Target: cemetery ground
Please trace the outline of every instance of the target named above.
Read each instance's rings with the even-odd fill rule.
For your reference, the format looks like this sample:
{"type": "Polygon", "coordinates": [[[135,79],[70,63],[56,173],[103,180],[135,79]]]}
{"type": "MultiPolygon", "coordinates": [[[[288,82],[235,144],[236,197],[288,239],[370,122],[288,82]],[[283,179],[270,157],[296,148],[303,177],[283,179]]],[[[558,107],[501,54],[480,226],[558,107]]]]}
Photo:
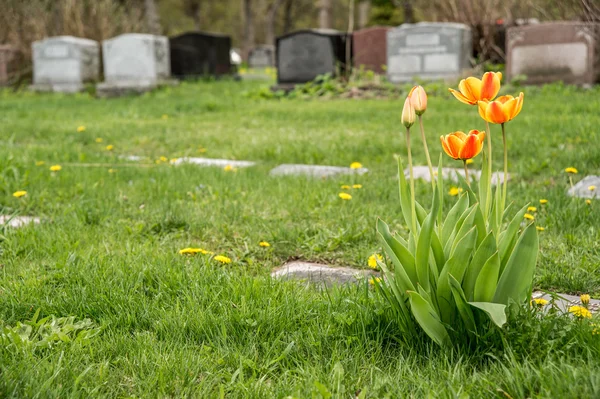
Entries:
{"type": "MultiPolygon", "coordinates": [[[[340,397],[566,397],[599,397],[600,336],[589,321],[531,310],[511,319],[503,331],[483,338],[481,347],[443,351],[425,339],[407,348],[396,335],[393,317],[367,283],[319,290],[305,284],[270,279],[271,270],[292,259],[366,268],[369,256],[380,251],[374,228],[377,216],[389,222],[394,229],[406,235],[400,212],[394,154],[406,154],[400,119],[403,100],[262,100],[251,97],[265,82],[225,82],[189,83],[136,97],[97,99],[87,94],[70,95],[0,92],[0,177],[3,214],[40,216],[41,224],[1,231],[0,316],[4,337],[0,350],[0,396],[5,397],[340,397]],[[269,170],[284,162],[347,166],[357,161],[370,170],[366,175],[318,179],[299,176],[269,176],[269,170]],[[187,156],[257,161],[257,166],[237,169],[170,164],[170,160],[187,156]],[[65,342],[48,342],[49,329],[14,329],[17,323],[49,316],[68,317],[53,324],[65,342]],[[180,255],[179,250],[190,247],[215,252],[210,254],[180,255]],[[21,189],[28,193],[18,199],[13,194],[21,189]],[[340,199],[340,192],[350,193],[351,200],[340,199]],[[138,161],[125,159],[131,155],[146,157],[138,161]],[[9,328],[30,340],[15,338],[9,328]]],[[[511,197],[519,208],[529,202],[541,232],[535,288],[573,294],[600,295],[600,201],[568,198],[569,177],[564,168],[577,167],[574,182],[600,170],[600,90],[553,85],[525,89],[525,111],[507,128],[511,159],[511,197]]],[[[425,123],[431,153],[441,153],[439,136],[454,130],[484,129],[478,113],[445,94],[430,97],[425,123]]],[[[418,138],[414,147],[416,164],[426,164],[418,138]]],[[[427,183],[417,182],[417,196],[426,203],[427,183]]],[[[491,127],[495,148],[501,148],[499,127],[491,127]]],[[[496,171],[503,167],[499,151],[493,159],[496,171]]]]}

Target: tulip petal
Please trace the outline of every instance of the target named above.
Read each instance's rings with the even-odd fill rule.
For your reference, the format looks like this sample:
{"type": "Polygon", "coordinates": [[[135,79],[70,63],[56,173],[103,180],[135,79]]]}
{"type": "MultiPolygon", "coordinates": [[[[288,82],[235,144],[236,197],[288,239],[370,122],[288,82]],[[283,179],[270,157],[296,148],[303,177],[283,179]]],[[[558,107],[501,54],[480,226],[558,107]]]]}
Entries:
{"type": "Polygon", "coordinates": [[[468,135],[461,131],[457,131],[455,132],[450,134],[457,137],[463,142],[467,139],[468,135]]]}
{"type": "Polygon", "coordinates": [[[463,146],[460,151],[459,156],[460,160],[465,160],[470,159],[478,155],[481,150],[483,145],[482,142],[477,135],[469,135],[463,146]]]}
{"type": "Polygon", "coordinates": [[[483,75],[482,79],[481,100],[493,100],[499,92],[500,88],[500,79],[495,72],[487,72],[483,75]]]}
{"type": "Polygon", "coordinates": [[[507,122],[513,119],[516,115],[518,112],[519,100],[514,98],[502,105],[502,108],[507,122]]]}
{"type": "Polygon", "coordinates": [[[478,110],[481,118],[487,121],[487,122],[491,122],[487,119],[486,118],[486,111],[489,104],[488,102],[484,101],[478,101],[478,110]]]}
{"type": "Polygon", "coordinates": [[[444,136],[440,136],[440,140],[442,145],[442,147],[445,153],[452,158],[455,158],[447,144],[444,136]]]}
{"type": "Polygon", "coordinates": [[[485,117],[484,119],[491,123],[500,124],[507,122],[507,117],[504,111],[504,108],[502,103],[495,101],[489,103],[486,109],[485,113],[485,117]]]}
{"type": "Polygon", "coordinates": [[[518,98],[518,105],[515,113],[513,116],[513,118],[517,116],[520,113],[523,106],[524,100],[524,94],[525,93],[521,92],[518,98]]]}
{"type": "Polygon", "coordinates": [[[460,151],[464,144],[464,143],[460,138],[453,134],[446,136],[446,142],[449,148],[451,156],[455,159],[458,159],[460,151]]]}
{"type": "Polygon", "coordinates": [[[463,95],[468,98],[474,103],[481,98],[482,82],[478,79],[473,77],[469,77],[469,78],[461,80],[459,84],[459,89],[463,95]]]}
{"type": "Polygon", "coordinates": [[[449,91],[453,94],[456,99],[463,103],[468,105],[472,105],[476,104],[476,101],[473,101],[464,96],[462,93],[453,89],[449,88],[449,91]]]}

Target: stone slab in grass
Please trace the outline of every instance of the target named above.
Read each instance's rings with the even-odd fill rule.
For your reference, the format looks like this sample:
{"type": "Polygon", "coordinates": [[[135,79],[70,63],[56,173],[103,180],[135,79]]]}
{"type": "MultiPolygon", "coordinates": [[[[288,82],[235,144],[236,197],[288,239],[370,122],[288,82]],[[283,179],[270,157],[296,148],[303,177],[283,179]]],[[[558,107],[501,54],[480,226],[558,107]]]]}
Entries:
{"type": "Polygon", "coordinates": [[[286,264],[274,270],[271,274],[272,277],[290,280],[306,281],[317,284],[324,284],[328,286],[335,285],[358,283],[362,282],[367,278],[373,276],[378,276],[377,272],[370,270],[363,270],[347,267],[330,266],[326,265],[299,261],[295,261],[286,264]]]}
{"type": "Polygon", "coordinates": [[[270,176],[277,176],[294,175],[298,176],[302,175],[312,177],[317,177],[324,178],[339,175],[349,175],[356,174],[361,175],[367,173],[369,169],[363,168],[354,169],[347,167],[321,165],[292,164],[283,164],[276,167],[270,171],[270,176]]]}
{"type": "Polygon", "coordinates": [[[14,228],[19,228],[27,225],[34,224],[40,224],[40,217],[22,216],[16,216],[12,217],[8,215],[0,215],[0,225],[7,225],[14,228]]]}
{"type": "MultiPolygon", "coordinates": [[[[465,177],[465,171],[461,168],[455,168],[443,167],[442,171],[444,179],[458,182],[457,173],[464,177],[465,177]]],[[[413,166],[413,174],[416,179],[422,179],[428,182],[431,180],[428,166],[413,166]]],[[[504,178],[504,174],[499,172],[494,172],[492,175],[492,184],[495,185],[498,181],[503,184],[504,178]]],[[[478,180],[481,174],[481,170],[475,170],[469,169],[469,176],[473,179],[478,180]]],[[[404,171],[404,176],[408,179],[410,175],[409,169],[407,167],[404,171]]],[[[437,168],[434,168],[434,175],[437,175],[437,168]]],[[[509,173],[509,181],[511,177],[509,173]]]]}
{"type": "Polygon", "coordinates": [[[568,191],[568,195],[573,197],[588,198],[600,199],[600,176],[591,175],[587,176],[572,187],[568,191]]]}
{"type": "Polygon", "coordinates": [[[230,166],[234,168],[244,168],[254,166],[257,162],[247,161],[234,160],[220,159],[216,159],[196,157],[186,157],[180,158],[174,162],[175,165],[188,164],[192,164],[205,167],[210,167],[210,166],[223,168],[227,166],[230,166]]]}
{"type": "MultiPolygon", "coordinates": [[[[557,293],[559,294],[555,294],[557,298],[554,302],[554,306],[555,306],[562,311],[567,312],[570,306],[582,306],[579,296],[557,293]]],[[[548,309],[551,305],[553,300],[552,295],[539,291],[537,291],[532,294],[532,299],[544,299],[550,302],[546,306],[548,309]]],[[[592,299],[591,298],[588,308],[591,312],[596,313],[600,312],[600,300],[592,299]]]]}

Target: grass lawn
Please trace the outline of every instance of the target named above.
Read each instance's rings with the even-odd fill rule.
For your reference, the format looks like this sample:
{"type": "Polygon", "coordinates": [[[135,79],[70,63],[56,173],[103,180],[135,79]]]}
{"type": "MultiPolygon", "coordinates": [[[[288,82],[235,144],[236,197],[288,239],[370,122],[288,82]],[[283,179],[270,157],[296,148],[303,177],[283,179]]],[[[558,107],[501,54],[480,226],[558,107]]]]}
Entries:
{"type": "MultiPolygon", "coordinates": [[[[0,397],[330,397],[340,398],[363,397],[600,397],[600,335],[592,335],[593,326],[561,316],[521,315],[477,351],[448,353],[422,342],[409,349],[400,344],[385,304],[365,285],[322,292],[301,285],[270,280],[269,271],[292,258],[365,268],[370,254],[380,252],[374,229],[376,217],[383,217],[396,231],[405,232],[400,211],[394,154],[406,154],[400,118],[403,100],[259,100],[243,95],[266,84],[258,82],[188,83],[138,97],[99,100],[87,95],[59,95],[0,92],[0,202],[4,214],[36,215],[44,219],[38,226],[0,231],[0,327],[30,320],[39,309],[40,316],[75,317],[75,322],[89,318],[93,327],[89,338],[45,347],[0,345],[0,397]],[[284,162],[347,166],[355,160],[371,170],[364,176],[318,179],[267,176],[270,169],[284,162]],[[236,171],[154,163],[161,157],[199,156],[258,161],[258,166],[236,171]],[[184,247],[200,247],[231,258],[232,263],[223,265],[206,255],[182,256],[177,252],[184,247]],[[343,184],[362,184],[347,202],[337,197],[343,184]],[[121,156],[142,155],[149,161],[129,162],[121,156]],[[27,190],[25,198],[12,197],[16,190],[27,190]],[[62,171],[50,173],[51,165],[62,165],[62,171]],[[260,240],[272,244],[267,249],[259,246],[260,240]]],[[[507,125],[511,174],[510,198],[520,207],[529,202],[537,207],[536,222],[542,228],[535,288],[567,293],[600,295],[600,203],[573,199],[564,194],[570,183],[564,169],[572,165],[580,171],[573,179],[600,172],[600,88],[585,90],[553,85],[525,90],[525,104],[521,115],[507,125]]],[[[453,131],[485,128],[475,109],[459,103],[449,94],[430,98],[425,120],[431,154],[440,153],[439,135],[453,131]]],[[[494,166],[501,170],[501,137],[499,127],[493,126],[494,166]]],[[[419,140],[414,141],[416,163],[426,163],[419,140]]],[[[428,193],[427,183],[418,182],[418,197],[428,193]]]]}

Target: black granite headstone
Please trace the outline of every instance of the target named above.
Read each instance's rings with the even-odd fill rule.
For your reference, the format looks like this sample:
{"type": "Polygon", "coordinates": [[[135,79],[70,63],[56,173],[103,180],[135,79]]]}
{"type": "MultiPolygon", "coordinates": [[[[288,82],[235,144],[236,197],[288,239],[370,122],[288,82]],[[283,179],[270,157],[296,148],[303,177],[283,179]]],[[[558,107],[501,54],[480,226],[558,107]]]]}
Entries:
{"type": "Polygon", "coordinates": [[[337,71],[345,71],[347,59],[347,50],[352,51],[352,47],[347,45],[347,40],[351,40],[346,33],[333,30],[301,30],[276,38],[276,61],[278,72],[278,85],[305,83],[314,80],[317,76],[329,73],[335,75],[337,71]]]}
{"type": "Polygon", "coordinates": [[[170,38],[171,67],[172,75],[178,78],[190,78],[206,76],[216,76],[231,74],[231,63],[230,59],[231,39],[229,36],[210,33],[198,32],[189,32],[170,38]]]}

